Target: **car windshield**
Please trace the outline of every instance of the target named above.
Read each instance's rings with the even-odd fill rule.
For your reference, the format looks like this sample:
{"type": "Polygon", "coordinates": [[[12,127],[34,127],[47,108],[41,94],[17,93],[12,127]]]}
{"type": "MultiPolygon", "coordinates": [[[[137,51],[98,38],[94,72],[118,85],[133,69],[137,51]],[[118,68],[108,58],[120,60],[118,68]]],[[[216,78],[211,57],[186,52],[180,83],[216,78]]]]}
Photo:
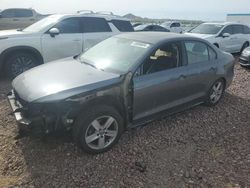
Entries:
{"type": "Polygon", "coordinates": [[[48,17],[47,17],[29,26],[22,31],[27,32],[39,32],[51,25],[57,22],[58,20],[61,16],[57,15],[53,15],[48,17]]]}
{"type": "Polygon", "coordinates": [[[217,34],[223,27],[223,25],[219,24],[202,24],[189,31],[191,33],[208,34],[217,34]]]}
{"type": "Polygon", "coordinates": [[[86,63],[101,70],[119,73],[124,73],[128,72],[131,67],[142,57],[143,57],[151,46],[150,44],[128,39],[116,37],[112,37],[102,42],[91,48],[80,56],[79,58],[82,63],[86,63]]]}

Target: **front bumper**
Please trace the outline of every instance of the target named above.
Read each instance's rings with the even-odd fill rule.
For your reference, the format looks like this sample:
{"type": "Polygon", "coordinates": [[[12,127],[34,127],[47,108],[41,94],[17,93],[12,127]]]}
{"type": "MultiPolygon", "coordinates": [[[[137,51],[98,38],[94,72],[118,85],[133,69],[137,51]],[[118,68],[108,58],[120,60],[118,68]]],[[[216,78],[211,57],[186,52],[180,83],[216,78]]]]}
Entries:
{"type": "Polygon", "coordinates": [[[31,123],[31,121],[23,116],[23,108],[22,104],[18,101],[13,90],[7,95],[8,99],[8,100],[13,112],[12,112],[15,117],[16,121],[20,124],[26,125],[30,125],[31,123]]]}
{"type": "Polygon", "coordinates": [[[239,61],[240,65],[245,66],[250,66],[250,56],[245,56],[241,55],[239,59],[239,61]]]}

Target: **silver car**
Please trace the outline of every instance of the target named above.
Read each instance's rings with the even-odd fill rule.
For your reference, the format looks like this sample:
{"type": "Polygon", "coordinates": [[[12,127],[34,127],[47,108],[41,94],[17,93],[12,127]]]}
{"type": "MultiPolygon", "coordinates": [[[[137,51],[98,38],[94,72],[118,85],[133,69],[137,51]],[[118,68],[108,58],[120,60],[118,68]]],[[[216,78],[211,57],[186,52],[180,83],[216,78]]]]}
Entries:
{"type": "Polygon", "coordinates": [[[221,51],[204,40],[184,35],[159,32],[140,32],[123,34],[110,38],[98,44],[81,55],[60,60],[33,68],[17,77],[13,82],[13,89],[8,96],[12,108],[19,125],[26,125],[34,130],[47,133],[61,129],[72,130],[75,141],[86,151],[92,153],[99,153],[109,150],[119,139],[124,130],[131,128],[199,104],[204,103],[209,106],[216,105],[220,100],[225,90],[232,83],[234,72],[234,59],[232,55],[221,51]]]}

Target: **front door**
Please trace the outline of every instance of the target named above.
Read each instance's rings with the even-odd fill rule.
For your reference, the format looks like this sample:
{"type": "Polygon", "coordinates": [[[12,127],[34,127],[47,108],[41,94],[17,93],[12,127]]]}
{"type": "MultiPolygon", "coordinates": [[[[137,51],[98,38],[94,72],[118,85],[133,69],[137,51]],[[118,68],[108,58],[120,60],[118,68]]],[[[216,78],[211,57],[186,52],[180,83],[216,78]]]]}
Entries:
{"type": "Polygon", "coordinates": [[[83,35],[80,24],[80,19],[78,18],[68,18],[61,21],[52,28],[56,28],[59,30],[59,34],[54,36],[51,36],[48,31],[41,37],[42,49],[45,63],[46,62],[47,62],[59,59],[76,55],[81,53],[83,49],[83,35]]]}
{"type": "Polygon", "coordinates": [[[182,99],[185,95],[185,91],[188,86],[185,79],[185,75],[183,75],[182,59],[181,52],[181,45],[178,42],[168,43],[159,47],[146,61],[138,70],[141,73],[137,73],[133,79],[134,97],[134,102],[133,111],[134,121],[159,112],[179,105],[183,103],[182,99]]]}

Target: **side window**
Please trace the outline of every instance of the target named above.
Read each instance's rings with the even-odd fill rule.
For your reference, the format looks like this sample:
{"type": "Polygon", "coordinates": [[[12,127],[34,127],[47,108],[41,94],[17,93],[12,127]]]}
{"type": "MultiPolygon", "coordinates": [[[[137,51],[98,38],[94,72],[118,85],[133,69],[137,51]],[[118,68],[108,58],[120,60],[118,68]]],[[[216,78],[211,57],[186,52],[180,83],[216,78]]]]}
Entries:
{"type": "Polygon", "coordinates": [[[243,34],[243,26],[241,25],[233,25],[233,34],[243,34]]]}
{"type": "Polygon", "coordinates": [[[210,47],[208,47],[209,53],[209,60],[213,60],[217,59],[217,55],[215,51],[210,47]]]}
{"type": "Polygon", "coordinates": [[[176,27],[180,27],[180,23],[176,23],[176,27]]]}
{"type": "Polygon", "coordinates": [[[56,25],[55,27],[59,29],[60,33],[79,33],[81,32],[80,27],[79,19],[77,18],[68,18],[66,19],[61,21],[57,24],[56,25]]]}
{"type": "Polygon", "coordinates": [[[21,8],[20,10],[16,10],[15,13],[15,17],[32,17],[33,15],[33,14],[32,10],[27,10],[23,9],[23,11],[21,8]]]}
{"type": "Polygon", "coordinates": [[[7,9],[9,10],[5,10],[1,12],[2,18],[14,18],[15,17],[15,13],[14,9],[7,9]]]}
{"type": "Polygon", "coordinates": [[[247,26],[243,26],[244,30],[244,34],[250,34],[250,28],[247,26]]]}
{"type": "Polygon", "coordinates": [[[122,32],[129,32],[134,31],[133,27],[129,21],[117,20],[112,20],[111,23],[114,24],[117,29],[122,32]]]}
{"type": "Polygon", "coordinates": [[[188,64],[200,63],[209,61],[209,59],[208,46],[204,43],[197,41],[187,41],[189,42],[185,42],[185,46],[188,60],[188,64]]]}
{"type": "Polygon", "coordinates": [[[221,34],[222,35],[225,33],[233,34],[233,31],[232,26],[226,26],[223,30],[221,34]]]}
{"type": "Polygon", "coordinates": [[[153,52],[143,65],[142,70],[142,74],[149,74],[166,70],[175,68],[182,64],[180,59],[181,55],[181,48],[179,43],[169,43],[164,45],[163,45],[153,52]]]}
{"type": "Polygon", "coordinates": [[[102,32],[111,32],[111,30],[107,22],[104,18],[85,17],[81,19],[83,24],[83,32],[85,33],[102,32]]]}

